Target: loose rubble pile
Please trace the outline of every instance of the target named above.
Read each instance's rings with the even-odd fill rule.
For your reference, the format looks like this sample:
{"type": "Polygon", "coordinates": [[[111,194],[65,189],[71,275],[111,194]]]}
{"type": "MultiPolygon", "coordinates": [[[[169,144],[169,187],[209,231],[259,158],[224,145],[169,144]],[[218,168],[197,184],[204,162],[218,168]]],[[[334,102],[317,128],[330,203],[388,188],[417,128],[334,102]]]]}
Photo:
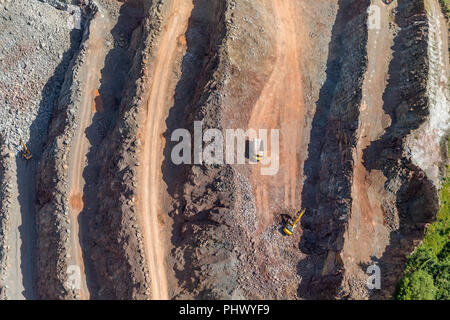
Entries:
{"type": "Polygon", "coordinates": [[[14,150],[18,150],[20,146],[20,139],[32,143],[32,147],[39,147],[44,141],[52,112],[68,65],[73,54],[73,45],[77,40],[80,31],[69,27],[74,25],[72,21],[75,17],[66,11],[56,9],[38,1],[18,1],[4,2],[0,7],[3,17],[0,22],[1,33],[0,37],[1,47],[0,58],[3,67],[0,76],[0,103],[3,108],[4,115],[0,119],[0,130],[5,137],[6,143],[14,150]]]}

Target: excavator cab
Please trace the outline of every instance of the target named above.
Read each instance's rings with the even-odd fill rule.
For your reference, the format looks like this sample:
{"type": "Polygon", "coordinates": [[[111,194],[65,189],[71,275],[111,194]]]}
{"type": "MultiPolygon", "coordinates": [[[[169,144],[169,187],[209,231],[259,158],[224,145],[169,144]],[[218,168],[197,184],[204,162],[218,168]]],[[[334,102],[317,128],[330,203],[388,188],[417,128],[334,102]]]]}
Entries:
{"type": "Polygon", "coordinates": [[[296,226],[305,212],[305,209],[302,210],[297,212],[298,216],[293,222],[292,219],[289,219],[288,223],[286,225],[283,229],[283,231],[286,235],[290,236],[294,233],[296,226]]]}
{"type": "Polygon", "coordinates": [[[23,147],[22,151],[22,155],[26,160],[30,160],[32,158],[32,154],[22,139],[20,139],[20,141],[23,147]]]}

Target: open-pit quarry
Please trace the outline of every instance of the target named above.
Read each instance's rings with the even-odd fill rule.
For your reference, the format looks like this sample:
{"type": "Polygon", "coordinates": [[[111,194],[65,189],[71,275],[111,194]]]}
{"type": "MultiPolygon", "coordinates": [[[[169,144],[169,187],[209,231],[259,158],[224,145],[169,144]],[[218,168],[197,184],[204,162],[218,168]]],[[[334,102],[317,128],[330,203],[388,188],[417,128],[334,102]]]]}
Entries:
{"type": "Polygon", "coordinates": [[[434,222],[440,204],[439,193],[448,161],[446,144],[450,133],[448,16],[438,0],[340,0],[0,0],[0,299],[143,299],[391,299],[408,257],[421,242],[430,223],[434,222]],[[248,148],[253,137],[265,129],[263,162],[252,161],[248,148]],[[282,230],[301,208],[307,210],[290,237],[282,230]],[[380,269],[381,288],[368,287],[369,265],[380,269]],[[31,160],[24,157],[24,144],[32,154],[31,160]],[[244,134],[242,140],[231,132],[244,134]]]}

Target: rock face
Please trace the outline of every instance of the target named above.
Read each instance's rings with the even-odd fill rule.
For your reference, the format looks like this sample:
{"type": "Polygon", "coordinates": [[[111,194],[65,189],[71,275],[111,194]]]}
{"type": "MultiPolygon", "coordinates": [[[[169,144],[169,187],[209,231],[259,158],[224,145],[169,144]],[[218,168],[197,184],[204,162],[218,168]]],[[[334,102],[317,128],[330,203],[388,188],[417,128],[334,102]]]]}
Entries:
{"type": "MultiPolygon", "coordinates": [[[[422,169],[426,175],[428,179],[432,181],[435,186],[440,187],[440,179],[445,173],[443,166],[445,157],[447,150],[443,145],[450,130],[449,93],[447,85],[449,76],[448,41],[447,32],[448,26],[448,22],[437,1],[425,1],[428,28],[427,33],[428,74],[426,90],[426,95],[428,99],[428,104],[426,120],[422,122],[417,129],[415,125],[405,142],[405,156],[414,164],[422,169]]],[[[409,79],[418,77],[416,70],[410,69],[409,79]]],[[[441,5],[444,3],[439,1],[441,5]]]]}
{"type": "MultiPolygon", "coordinates": [[[[129,204],[130,176],[124,174],[124,167],[116,171],[115,165],[123,166],[123,161],[115,162],[122,156],[130,157],[125,152],[133,153],[134,142],[137,135],[137,120],[135,111],[142,91],[142,79],[143,73],[142,62],[158,28],[155,24],[158,9],[149,2],[137,1],[127,1],[127,7],[133,16],[127,21],[120,20],[128,14],[121,10],[118,18],[115,5],[107,1],[99,1],[103,11],[120,22],[111,30],[111,38],[118,43],[112,44],[105,34],[105,44],[110,51],[105,59],[110,64],[103,69],[99,95],[105,93],[101,98],[95,98],[95,102],[105,121],[93,119],[96,124],[86,129],[87,139],[101,139],[114,115],[116,104],[122,102],[119,113],[120,119],[115,128],[106,139],[103,146],[98,147],[99,142],[95,142],[87,155],[90,171],[84,171],[83,175],[90,174],[89,184],[98,179],[98,197],[101,201],[98,206],[88,212],[83,209],[83,221],[87,216],[89,223],[86,230],[81,226],[85,234],[82,241],[85,269],[93,267],[89,282],[92,298],[110,299],[145,298],[147,282],[144,278],[145,267],[139,257],[138,231],[132,217],[126,209],[129,204]],[[115,63],[126,64],[124,56],[133,64],[127,79],[111,81],[111,72],[115,72],[114,76],[121,76],[123,72],[115,63]],[[132,32],[142,15],[141,9],[148,14],[144,24],[132,32]],[[121,90],[119,83],[126,83],[124,93],[110,91],[121,90]],[[112,186],[108,184],[119,171],[119,175],[112,186]],[[98,173],[97,163],[105,164],[98,173]],[[118,207],[116,201],[123,201],[118,207]],[[119,96],[118,103],[114,96],[119,96]],[[119,197],[121,191],[126,192],[119,197]]],[[[36,222],[38,229],[38,281],[37,290],[40,298],[49,299],[72,299],[79,298],[77,291],[73,290],[68,282],[69,248],[70,221],[68,215],[70,211],[70,183],[69,179],[70,155],[75,130],[81,125],[80,110],[84,98],[88,93],[84,92],[86,79],[90,71],[86,69],[89,54],[97,39],[92,39],[93,26],[98,25],[99,9],[93,2],[81,6],[85,23],[82,39],[67,72],[58,103],[54,111],[44,152],[39,165],[37,187],[38,206],[36,222]]],[[[93,199],[85,195],[81,201],[93,199]]],[[[84,205],[98,205],[88,202],[84,205]]]]}
{"type": "Polygon", "coordinates": [[[138,132],[142,111],[145,106],[143,98],[147,75],[144,67],[152,57],[156,39],[161,29],[161,18],[164,14],[164,2],[155,2],[135,1],[135,4],[145,11],[146,15],[140,27],[135,30],[131,39],[130,52],[132,65],[127,78],[120,104],[118,119],[114,127],[108,134],[99,148],[97,156],[101,163],[99,173],[98,191],[99,207],[89,224],[91,242],[95,245],[91,248],[90,257],[93,262],[98,284],[98,297],[102,299],[147,299],[149,294],[148,286],[150,282],[147,268],[144,262],[142,236],[137,226],[137,218],[134,203],[136,196],[136,187],[138,162],[137,153],[139,147],[138,132]]]}
{"type": "Polygon", "coordinates": [[[429,39],[429,22],[423,1],[400,2],[395,20],[400,30],[394,41],[394,56],[390,66],[390,72],[391,76],[383,98],[385,102],[384,107],[385,112],[391,117],[391,123],[382,137],[368,148],[364,155],[364,159],[369,169],[381,170],[387,179],[385,186],[387,197],[384,206],[389,226],[391,242],[378,262],[383,276],[383,286],[381,290],[373,294],[375,298],[389,298],[394,290],[395,284],[401,276],[407,256],[423,237],[425,225],[434,220],[438,209],[438,198],[436,186],[432,183],[435,177],[427,175],[426,167],[421,168],[413,163],[406,144],[410,135],[426,121],[432,111],[426,85],[432,75],[428,53],[429,39]],[[393,220],[397,222],[389,224],[393,220]]]}
{"type": "Polygon", "coordinates": [[[320,94],[312,126],[310,145],[304,171],[307,178],[303,190],[303,205],[310,214],[303,219],[302,224],[305,230],[301,240],[301,249],[309,255],[308,259],[314,261],[314,269],[310,280],[302,282],[300,289],[306,297],[320,293],[332,298],[335,293],[333,287],[339,284],[342,279],[344,267],[339,255],[343,248],[343,238],[349,213],[351,208],[351,192],[353,164],[352,151],[356,142],[355,133],[358,126],[359,109],[361,102],[363,77],[367,67],[367,59],[365,48],[367,41],[367,9],[370,1],[359,1],[356,6],[349,1],[339,1],[339,7],[332,33],[326,72],[327,77],[320,94]]]}
{"type": "MultiPolygon", "coordinates": [[[[250,240],[236,214],[239,209],[237,190],[241,184],[235,171],[230,165],[216,166],[204,164],[176,168],[167,161],[164,170],[167,182],[174,175],[181,177],[169,188],[172,196],[176,201],[175,209],[169,213],[174,222],[171,240],[174,247],[172,254],[175,261],[174,269],[179,288],[174,298],[217,299],[245,298],[238,282],[240,275],[239,267],[238,247],[245,243],[249,244],[250,240]]],[[[186,61],[181,68],[194,72],[185,72],[178,85],[179,92],[194,92],[184,97],[182,93],[175,96],[175,107],[181,112],[184,104],[184,118],[176,116],[174,111],[169,119],[168,133],[177,126],[192,129],[195,121],[201,120],[203,131],[211,128],[224,130],[224,86],[229,78],[230,66],[227,41],[232,33],[231,23],[236,1],[220,1],[207,7],[204,1],[197,1],[191,18],[198,23],[191,24],[187,32],[188,54],[203,58],[190,63],[186,61]],[[198,29],[203,30],[208,36],[204,42],[199,41],[198,29]]],[[[165,154],[169,154],[173,144],[166,144],[165,154]]]]}
{"type": "Polygon", "coordinates": [[[353,153],[356,146],[356,132],[362,100],[361,91],[364,73],[367,67],[367,53],[365,47],[367,41],[366,12],[369,2],[361,1],[355,6],[346,1],[341,1],[331,45],[332,57],[337,57],[328,62],[327,81],[324,87],[324,98],[318,102],[317,129],[325,138],[320,146],[310,144],[309,154],[311,165],[305,164],[305,172],[308,177],[304,191],[304,205],[315,213],[309,217],[305,217],[302,224],[305,229],[300,246],[314,264],[316,271],[308,282],[303,283],[300,287],[307,297],[334,298],[361,298],[368,297],[389,298],[393,291],[395,283],[399,280],[407,256],[423,236],[424,225],[434,219],[438,206],[437,189],[421,168],[413,164],[405,152],[405,142],[409,134],[426,120],[430,106],[426,91],[429,74],[427,49],[428,23],[423,1],[400,2],[395,15],[395,23],[401,28],[395,38],[394,53],[389,69],[390,76],[383,98],[383,110],[391,119],[391,123],[380,138],[369,145],[363,152],[364,165],[367,171],[378,170],[385,176],[384,189],[379,191],[383,196],[384,227],[390,235],[390,241],[382,256],[359,267],[364,273],[368,265],[375,263],[381,268],[382,290],[368,293],[365,283],[367,276],[359,280],[355,280],[356,261],[354,252],[348,251],[372,240],[373,234],[364,235],[359,239],[346,236],[350,226],[357,219],[364,219],[352,211],[351,187],[354,175],[354,162],[353,153]]]}

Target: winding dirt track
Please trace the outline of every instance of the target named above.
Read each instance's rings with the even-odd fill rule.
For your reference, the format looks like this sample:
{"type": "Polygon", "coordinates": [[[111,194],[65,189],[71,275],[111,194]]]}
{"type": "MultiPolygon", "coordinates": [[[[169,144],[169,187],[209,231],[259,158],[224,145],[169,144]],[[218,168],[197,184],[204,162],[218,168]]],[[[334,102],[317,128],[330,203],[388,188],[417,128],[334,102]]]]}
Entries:
{"type": "Polygon", "coordinates": [[[72,149],[71,148],[72,160],[69,167],[70,195],[69,202],[71,227],[69,249],[71,263],[79,267],[81,272],[81,276],[80,299],[85,300],[90,299],[90,293],[87,284],[84,258],[83,257],[80,240],[80,236],[79,215],[82,211],[84,206],[83,199],[83,190],[84,186],[83,173],[86,163],[86,156],[89,150],[90,145],[85,133],[86,128],[91,124],[93,113],[93,105],[95,104],[96,90],[99,84],[101,67],[105,57],[106,51],[103,37],[108,31],[109,21],[100,11],[91,24],[88,45],[89,50],[83,70],[86,74],[86,78],[82,89],[83,94],[82,103],[80,107],[80,117],[79,124],[75,131],[72,149]]]}
{"type": "Polygon", "coordinates": [[[191,1],[173,1],[169,16],[166,21],[166,25],[162,33],[151,84],[148,95],[148,99],[146,124],[143,132],[144,148],[141,161],[143,165],[139,176],[141,180],[139,190],[140,218],[144,236],[145,254],[151,277],[151,287],[152,299],[158,300],[169,299],[168,285],[165,262],[165,249],[159,233],[161,228],[158,218],[161,209],[162,171],[164,141],[162,135],[165,127],[164,116],[168,109],[168,98],[170,94],[168,90],[170,84],[173,67],[179,48],[178,38],[186,32],[188,21],[193,5],[191,1]]]}
{"type": "MultiPolygon", "coordinates": [[[[299,30],[296,26],[301,25],[302,19],[298,11],[298,2],[289,0],[273,0],[264,2],[266,6],[272,6],[276,22],[275,29],[276,39],[275,52],[276,58],[272,72],[262,91],[258,100],[253,108],[248,127],[252,129],[280,129],[279,170],[275,176],[265,176],[260,174],[260,165],[256,165],[252,173],[252,183],[254,187],[258,215],[263,219],[259,228],[263,228],[272,222],[273,214],[281,208],[293,207],[297,209],[300,204],[300,184],[298,175],[302,173],[302,168],[305,157],[300,153],[305,117],[305,108],[302,89],[302,79],[299,60],[299,43],[298,38],[299,30]]],[[[269,152],[271,147],[269,142],[268,148],[269,152]]]]}

